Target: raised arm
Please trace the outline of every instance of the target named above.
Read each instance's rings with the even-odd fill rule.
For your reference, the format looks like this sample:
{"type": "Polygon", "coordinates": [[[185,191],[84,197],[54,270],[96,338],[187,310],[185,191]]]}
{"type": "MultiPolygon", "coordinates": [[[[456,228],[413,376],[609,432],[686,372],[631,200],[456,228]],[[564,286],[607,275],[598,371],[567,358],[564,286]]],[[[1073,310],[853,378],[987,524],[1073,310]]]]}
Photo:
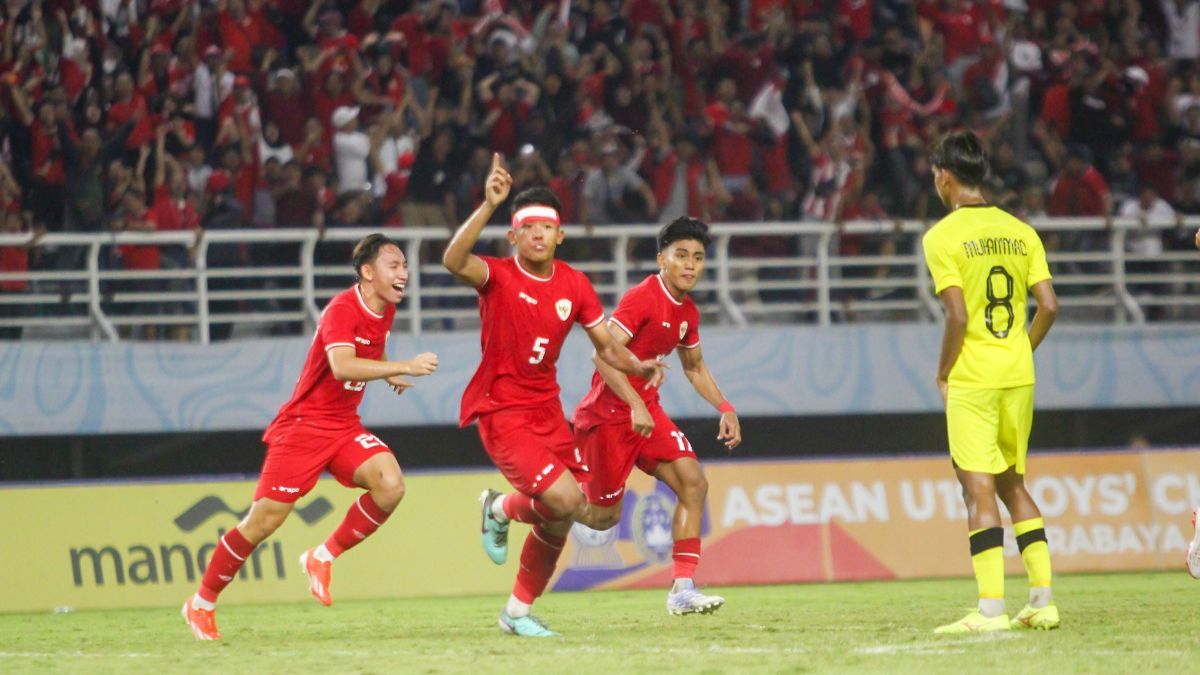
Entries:
{"type": "Polygon", "coordinates": [[[695,390],[721,414],[717,439],[723,442],[731,450],[741,444],[740,422],[733,407],[725,398],[703,358],[700,345],[689,348],[680,346],[677,350],[683,369],[684,374],[695,390]]]}
{"type": "MultiPolygon", "coordinates": [[[[601,358],[598,352],[594,352],[592,360],[598,372],[606,384],[623,401],[631,408],[631,425],[633,430],[640,435],[646,437],[650,436],[655,425],[653,418],[646,407],[645,403],[624,374],[612,367],[601,358]]],[[[606,322],[612,340],[618,345],[625,346],[630,339],[630,335],[619,329],[615,328],[610,322],[606,322]]]]}
{"type": "Polygon", "coordinates": [[[488,273],[487,264],[471,252],[481,233],[495,211],[507,199],[512,183],[512,178],[506,169],[502,166],[499,153],[494,153],[492,167],[485,184],[484,195],[485,199],[458,229],[449,242],[443,256],[443,264],[459,281],[477,289],[486,282],[488,273]]]}
{"type": "Polygon", "coordinates": [[[153,186],[155,190],[164,185],[166,177],[165,146],[165,140],[167,128],[165,124],[159,124],[156,130],[155,155],[155,166],[153,186]]]}

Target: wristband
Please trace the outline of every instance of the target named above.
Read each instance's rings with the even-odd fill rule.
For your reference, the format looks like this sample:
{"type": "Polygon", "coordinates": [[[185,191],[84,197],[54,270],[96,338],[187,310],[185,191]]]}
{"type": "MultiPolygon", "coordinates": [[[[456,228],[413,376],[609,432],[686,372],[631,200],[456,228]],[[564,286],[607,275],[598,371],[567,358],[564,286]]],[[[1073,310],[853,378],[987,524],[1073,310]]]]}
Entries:
{"type": "Polygon", "coordinates": [[[717,410],[721,413],[732,412],[736,412],[730,401],[724,400],[717,406],[717,410]]]}

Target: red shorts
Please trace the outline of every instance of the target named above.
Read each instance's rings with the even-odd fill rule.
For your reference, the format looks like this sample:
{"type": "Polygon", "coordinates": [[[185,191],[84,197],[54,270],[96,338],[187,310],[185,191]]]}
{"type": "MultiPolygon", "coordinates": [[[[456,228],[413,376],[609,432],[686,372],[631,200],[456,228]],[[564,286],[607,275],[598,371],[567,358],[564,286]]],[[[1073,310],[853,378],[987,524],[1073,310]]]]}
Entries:
{"type": "Polygon", "coordinates": [[[482,443],[492,461],[516,490],[530,496],[540,495],[566,470],[570,470],[578,482],[585,482],[588,478],[588,471],[575,444],[573,436],[562,412],[561,404],[556,400],[540,407],[497,411],[478,416],[478,428],[482,443]]]}
{"type": "Polygon", "coordinates": [[[686,457],[695,458],[690,442],[660,407],[655,406],[649,409],[655,424],[651,437],[644,437],[633,431],[628,421],[601,424],[586,430],[576,430],[575,438],[589,472],[590,480],[582,486],[589,503],[598,506],[610,506],[620,502],[624,493],[626,481],[634,465],[651,476],[659,464],[686,457]]]}
{"type": "Polygon", "coordinates": [[[343,485],[354,488],[353,474],[363,463],[376,454],[390,451],[389,447],[360,425],[347,430],[335,431],[319,429],[298,422],[275,431],[269,436],[266,456],[255,493],[254,500],[265,497],[281,502],[293,503],[306,494],[314,487],[322,471],[326,470],[343,485]]]}

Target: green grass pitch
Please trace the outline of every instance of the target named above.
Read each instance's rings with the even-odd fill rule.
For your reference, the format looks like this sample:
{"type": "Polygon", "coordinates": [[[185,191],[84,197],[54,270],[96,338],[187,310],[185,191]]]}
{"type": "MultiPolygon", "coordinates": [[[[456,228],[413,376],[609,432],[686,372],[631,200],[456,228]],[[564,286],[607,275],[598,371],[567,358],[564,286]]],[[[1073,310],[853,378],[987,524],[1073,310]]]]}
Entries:
{"type": "MultiPolygon", "coordinates": [[[[956,673],[1194,672],[1200,649],[1200,585],[1182,570],[1171,573],[1068,575],[1056,580],[1056,596],[1064,623],[1060,631],[1025,631],[986,636],[934,636],[933,626],[956,619],[973,603],[974,585],[971,579],[708,589],[725,595],[728,604],[713,616],[668,617],[662,591],[553,593],[539,601],[537,612],[564,637],[547,640],[520,639],[501,634],[495,620],[505,596],[348,602],[325,608],[313,601],[291,604],[221,607],[217,618],[225,638],[219,642],[197,643],[175,609],[70,612],[63,614],[0,614],[0,673],[44,672],[370,673],[465,672],[486,674],[523,673],[801,672],[956,673]]],[[[1025,579],[1008,578],[1009,612],[1024,605],[1025,579]]]]}

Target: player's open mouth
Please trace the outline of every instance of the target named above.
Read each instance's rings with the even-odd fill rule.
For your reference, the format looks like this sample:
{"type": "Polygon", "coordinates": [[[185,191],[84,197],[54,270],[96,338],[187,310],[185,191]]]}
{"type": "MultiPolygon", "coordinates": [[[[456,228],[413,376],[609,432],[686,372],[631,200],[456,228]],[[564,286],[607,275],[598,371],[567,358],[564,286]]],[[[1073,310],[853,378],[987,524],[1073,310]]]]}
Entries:
{"type": "Polygon", "coordinates": [[[396,283],[392,285],[392,288],[400,294],[403,294],[405,289],[405,284],[401,283],[396,283]]]}

